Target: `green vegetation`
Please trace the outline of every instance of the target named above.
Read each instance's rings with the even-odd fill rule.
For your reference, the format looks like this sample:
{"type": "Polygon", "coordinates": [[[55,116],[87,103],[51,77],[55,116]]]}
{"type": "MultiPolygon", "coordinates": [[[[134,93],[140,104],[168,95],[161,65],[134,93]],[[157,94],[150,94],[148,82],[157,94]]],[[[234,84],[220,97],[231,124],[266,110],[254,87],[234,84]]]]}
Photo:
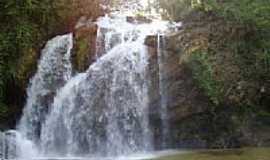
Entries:
{"type": "Polygon", "coordinates": [[[212,65],[211,67],[211,62],[207,53],[193,53],[192,58],[192,63],[193,75],[194,77],[197,81],[199,85],[199,87],[206,91],[207,94],[212,102],[216,105],[218,105],[220,102],[220,89],[221,87],[219,83],[215,78],[213,67],[212,65]]]}
{"type": "Polygon", "coordinates": [[[254,149],[250,148],[245,148],[247,149],[226,150],[214,150],[206,151],[188,152],[186,153],[184,152],[177,155],[169,156],[160,158],[157,160],[268,160],[270,156],[270,149],[268,148],[258,148],[254,149]]]}
{"type": "Polygon", "coordinates": [[[25,55],[29,49],[34,47],[40,41],[43,34],[44,30],[39,30],[39,27],[43,26],[46,23],[43,18],[38,17],[49,17],[49,12],[43,8],[44,6],[37,1],[13,1],[5,0],[0,2],[0,27],[1,31],[0,36],[0,62],[1,60],[0,69],[0,89],[1,95],[0,93],[1,110],[7,111],[7,104],[8,106],[7,97],[7,91],[13,82],[18,78],[17,75],[18,69],[19,59],[25,55]]]}
{"type": "Polygon", "coordinates": [[[164,17],[174,20],[178,21],[182,19],[191,11],[191,1],[189,0],[169,0],[171,1],[165,0],[158,0],[156,5],[158,6],[158,11],[162,13],[164,17]]]}

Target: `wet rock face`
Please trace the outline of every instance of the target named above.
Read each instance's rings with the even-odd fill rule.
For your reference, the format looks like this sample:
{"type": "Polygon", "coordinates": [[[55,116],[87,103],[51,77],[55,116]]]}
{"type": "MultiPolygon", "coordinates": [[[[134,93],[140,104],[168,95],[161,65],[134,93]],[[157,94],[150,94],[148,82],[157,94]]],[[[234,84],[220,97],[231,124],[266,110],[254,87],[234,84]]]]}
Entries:
{"type": "Polygon", "coordinates": [[[74,42],[74,53],[76,53],[73,57],[73,62],[75,69],[76,69],[81,72],[85,71],[89,66],[92,63],[96,60],[95,53],[96,55],[96,48],[97,30],[98,28],[96,24],[92,23],[88,23],[86,24],[82,24],[80,27],[79,26],[75,32],[74,37],[75,35],[74,42]]]}
{"type": "Polygon", "coordinates": [[[211,104],[207,96],[205,96],[201,89],[199,89],[195,82],[191,71],[189,67],[186,63],[181,62],[181,59],[186,55],[182,53],[179,43],[179,38],[177,34],[165,37],[165,45],[162,51],[162,60],[159,59],[157,45],[157,36],[148,36],[145,43],[147,45],[150,56],[150,60],[149,75],[151,76],[150,95],[151,116],[150,117],[156,139],[156,147],[161,148],[162,129],[159,109],[161,106],[161,97],[159,93],[160,87],[160,82],[161,82],[164,88],[164,92],[166,92],[166,105],[168,109],[168,121],[170,133],[170,137],[168,146],[179,148],[209,148],[232,147],[237,147],[241,143],[239,139],[240,133],[236,131],[234,122],[232,120],[233,112],[225,108],[230,108],[228,107],[224,107],[217,112],[219,116],[215,115],[211,112],[211,104]],[[159,80],[160,76],[159,65],[160,61],[163,63],[163,76],[161,80],[159,80]]]}
{"type": "MultiPolygon", "coordinates": [[[[199,90],[194,84],[192,76],[190,71],[184,64],[180,64],[179,59],[181,53],[165,48],[163,52],[163,59],[162,59],[164,75],[161,81],[164,86],[166,94],[168,113],[168,123],[170,124],[171,144],[167,144],[170,146],[179,147],[186,147],[185,144],[191,145],[189,147],[196,147],[205,146],[206,144],[199,139],[193,138],[189,140],[193,142],[188,144],[184,137],[179,137],[179,134],[187,134],[187,131],[181,127],[181,123],[187,119],[194,115],[199,114],[205,111],[208,105],[208,101],[206,97],[201,94],[199,90]]],[[[160,126],[161,122],[159,110],[161,103],[160,101],[161,99],[159,92],[160,87],[159,80],[159,68],[157,50],[157,36],[147,36],[145,43],[148,47],[148,51],[150,56],[149,75],[151,78],[150,91],[150,109],[151,113],[150,120],[152,124],[155,136],[157,140],[156,143],[156,147],[160,149],[161,133],[162,129],[160,126]]],[[[196,137],[196,135],[194,134],[190,136],[196,137]]],[[[192,121],[187,123],[193,123],[192,121]]]]}
{"type": "MultiPolygon", "coordinates": [[[[157,42],[158,40],[158,36],[156,35],[150,35],[146,37],[145,41],[145,45],[149,46],[148,47],[157,49],[158,46],[157,42]]],[[[151,55],[154,54],[158,55],[157,54],[157,50],[156,51],[152,52],[154,51],[150,51],[151,55]]]]}
{"type": "Polygon", "coordinates": [[[145,41],[145,43],[148,47],[148,52],[150,56],[149,63],[149,71],[148,76],[150,77],[151,81],[149,93],[150,97],[150,121],[155,138],[155,147],[158,149],[163,147],[160,145],[162,142],[162,122],[160,114],[161,103],[160,88],[160,81],[164,86],[166,94],[168,113],[168,121],[170,133],[170,144],[167,145],[171,147],[182,148],[232,148],[242,146],[265,146],[269,145],[269,129],[251,114],[247,125],[241,125],[241,121],[234,106],[220,106],[215,110],[208,97],[204,95],[203,91],[199,89],[193,77],[192,72],[187,62],[180,62],[186,54],[182,54],[179,43],[180,39],[176,34],[171,36],[165,37],[166,44],[164,48],[162,59],[163,65],[163,77],[161,81],[159,79],[159,68],[157,36],[148,36],[145,41]]]}
{"type": "Polygon", "coordinates": [[[142,16],[128,16],[127,18],[127,22],[132,23],[140,24],[147,23],[151,23],[152,21],[153,20],[146,18],[148,17],[142,16]]]}
{"type": "MultiPolygon", "coordinates": [[[[174,56],[178,56],[174,58],[177,58],[179,60],[181,56],[180,57],[180,52],[182,52],[181,41],[182,40],[180,36],[181,34],[181,30],[180,32],[172,33],[174,34],[159,37],[163,37],[165,42],[164,42],[165,44],[163,49],[166,51],[169,51],[174,53],[170,53],[170,55],[174,54],[174,56]]],[[[145,41],[145,45],[146,45],[152,48],[158,48],[158,43],[157,45],[158,37],[157,35],[150,35],[146,37],[145,41]]],[[[150,52],[150,54],[156,54],[158,53],[154,53],[150,52]]],[[[169,54],[167,54],[167,58],[169,56],[169,54]]],[[[179,61],[178,63],[177,61],[178,65],[180,65],[179,61]]]]}
{"type": "MultiPolygon", "coordinates": [[[[198,84],[194,80],[190,64],[189,66],[188,56],[201,45],[204,44],[204,41],[196,42],[189,42],[186,38],[192,34],[187,32],[180,31],[172,35],[165,37],[165,45],[163,49],[163,67],[164,75],[162,82],[165,87],[167,97],[168,119],[170,126],[171,146],[183,148],[231,148],[243,146],[269,146],[270,142],[269,133],[269,118],[257,116],[255,111],[248,113],[243,113],[243,111],[239,111],[239,108],[234,105],[221,105],[215,108],[206,95],[205,97],[205,92],[198,88],[198,84]],[[243,124],[243,115],[247,118],[243,124]]],[[[150,112],[151,110],[150,120],[152,124],[156,142],[156,147],[160,149],[161,136],[162,128],[159,110],[160,106],[160,96],[159,91],[160,87],[159,80],[159,72],[157,43],[158,37],[154,35],[146,38],[145,43],[148,47],[148,51],[150,56],[149,76],[151,77],[150,94],[150,112]]],[[[206,36],[201,36],[202,40],[206,36]]],[[[207,48],[207,45],[202,45],[207,48]]]]}

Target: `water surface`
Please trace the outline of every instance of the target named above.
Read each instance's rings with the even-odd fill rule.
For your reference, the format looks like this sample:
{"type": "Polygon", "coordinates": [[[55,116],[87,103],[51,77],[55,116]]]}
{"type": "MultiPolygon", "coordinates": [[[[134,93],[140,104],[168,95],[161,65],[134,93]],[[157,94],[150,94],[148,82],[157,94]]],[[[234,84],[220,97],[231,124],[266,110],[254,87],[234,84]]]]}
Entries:
{"type": "Polygon", "coordinates": [[[162,157],[151,159],[154,160],[270,160],[270,148],[243,148],[245,149],[241,149],[221,150],[199,150],[192,152],[184,152],[167,155],[161,156],[162,157]]]}

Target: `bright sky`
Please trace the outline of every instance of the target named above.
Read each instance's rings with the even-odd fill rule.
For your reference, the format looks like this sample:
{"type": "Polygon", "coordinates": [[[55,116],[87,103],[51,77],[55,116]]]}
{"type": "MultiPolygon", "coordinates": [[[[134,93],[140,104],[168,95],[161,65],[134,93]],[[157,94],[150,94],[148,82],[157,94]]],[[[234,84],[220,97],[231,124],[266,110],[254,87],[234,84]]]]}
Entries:
{"type": "Polygon", "coordinates": [[[144,6],[144,7],[148,5],[148,0],[140,0],[142,5],[144,6]]]}
{"type": "Polygon", "coordinates": [[[150,4],[154,2],[156,0],[140,0],[140,3],[145,7],[147,7],[149,3],[147,2],[150,2],[150,4]]]}

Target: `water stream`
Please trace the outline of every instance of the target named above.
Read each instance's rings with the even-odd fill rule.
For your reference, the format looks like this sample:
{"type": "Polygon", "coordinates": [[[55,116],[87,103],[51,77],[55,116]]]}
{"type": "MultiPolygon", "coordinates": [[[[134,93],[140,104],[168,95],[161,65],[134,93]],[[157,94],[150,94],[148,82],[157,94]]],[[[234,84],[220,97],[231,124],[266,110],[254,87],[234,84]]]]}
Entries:
{"type": "Polygon", "coordinates": [[[169,147],[170,143],[170,128],[168,118],[168,111],[167,106],[168,104],[166,84],[166,74],[164,65],[164,61],[166,57],[165,47],[165,39],[163,34],[158,33],[157,38],[157,52],[158,56],[159,84],[160,105],[160,109],[161,125],[162,130],[161,137],[161,147],[164,148],[164,149],[169,147]]]}

